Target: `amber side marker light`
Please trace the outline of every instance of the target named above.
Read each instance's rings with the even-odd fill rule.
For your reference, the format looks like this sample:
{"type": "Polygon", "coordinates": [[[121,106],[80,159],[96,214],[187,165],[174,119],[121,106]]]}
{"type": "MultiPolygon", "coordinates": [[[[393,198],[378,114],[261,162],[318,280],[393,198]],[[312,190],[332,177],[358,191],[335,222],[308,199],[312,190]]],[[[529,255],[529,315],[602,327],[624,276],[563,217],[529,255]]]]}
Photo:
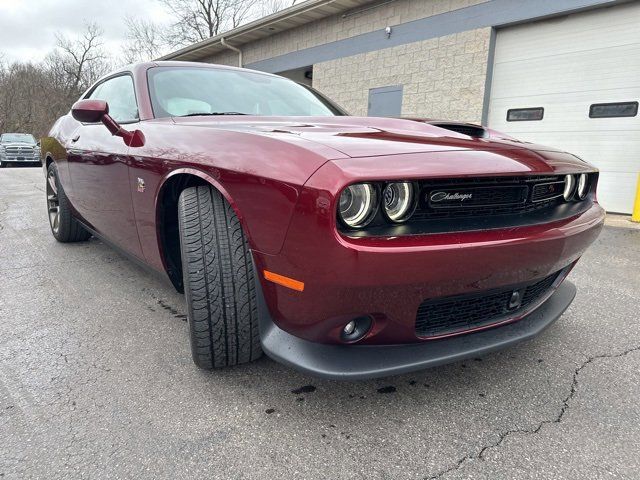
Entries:
{"type": "Polygon", "coordinates": [[[285,276],[280,275],[266,270],[264,270],[264,278],[267,280],[294,290],[302,292],[304,289],[304,283],[285,276]]]}

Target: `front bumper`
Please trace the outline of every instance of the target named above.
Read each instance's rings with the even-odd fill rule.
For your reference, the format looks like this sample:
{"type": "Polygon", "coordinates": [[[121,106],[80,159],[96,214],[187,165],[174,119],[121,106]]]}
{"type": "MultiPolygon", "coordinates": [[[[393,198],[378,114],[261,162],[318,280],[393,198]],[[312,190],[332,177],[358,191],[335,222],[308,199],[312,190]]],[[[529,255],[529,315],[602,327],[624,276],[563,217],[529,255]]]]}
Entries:
{"type": "Polygon", "coordinates": [[[41,161],[39,157],[17,156],[4,155],[0,155],[0,162],[9,164],[27,164],[40,165],[41,161]]]}
{"type": "Polygon", "coordinates": [[[436,341],[401,345],[335,345],[321,344],[301,339],[286,332],[274,324],[271,320],[263,300],[261,302],[261,339],[262,347],[266,354],[275,360],[309,374],[324,378],[339,380],[356,380],[401,374],[475,357],[508,347],[536,336],[558,319],[573,301],[577,288],[571,283],[565,280],[550,298],[529,315],[516,322],[497,328],[436,341]]]}
{"type": "Polygon", "coordinates": [[[540,280],[575,263],[598,236],[604,223],[604,212],[596,202],[591,207],[574,216],[552,223],[517,228],[421,236],[378,239],[349,239],[338,236],[331,230],[329,217],[323,223],[320,215],[297,215],[291,223],[285,244],[279,256],[253,252],[270,315],[277,327],[292,335],[314,343],[327,344],[342,344],[340,334],[345,324],[356,317],[368,316],[374,319],[373,329],[357,344],[374,345],[414,344],[435,341],[420,336],[416,329],[416,315],[422,302],[430,299],[487,292],[496,289],[540,280]],[[262,275],[264,269],[304,282],[304,291],[295,291],[266,281],[262,275]]]}

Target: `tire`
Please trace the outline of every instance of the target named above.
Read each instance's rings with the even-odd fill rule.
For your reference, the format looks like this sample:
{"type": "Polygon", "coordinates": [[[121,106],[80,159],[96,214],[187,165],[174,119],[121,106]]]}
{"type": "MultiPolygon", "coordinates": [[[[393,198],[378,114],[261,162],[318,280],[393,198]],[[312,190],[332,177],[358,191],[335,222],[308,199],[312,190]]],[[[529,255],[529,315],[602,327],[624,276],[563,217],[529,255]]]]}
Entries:
{"type": "Polygon", "coordinates": [[[218,191],[208,186],[186,188],[180,195],[178,209],[182,267],[193,360],[198,367],[209,370],[246,363],[258,358],[263,354],[260,345],[255,281],[252,259],[247,240],[239,220],[231,207],[218,191]]]}
{"type": "Polygon", "coordinates": [[[52,161],[47,170],[47,183],[46,188],[49,219],[52,234],[57,241],[65,243],[73,242],[86,241],[92,236],[79,222],[73,215],[71,209],[69,201],[65,194],[58,176],[57,166],[52,161]]]}

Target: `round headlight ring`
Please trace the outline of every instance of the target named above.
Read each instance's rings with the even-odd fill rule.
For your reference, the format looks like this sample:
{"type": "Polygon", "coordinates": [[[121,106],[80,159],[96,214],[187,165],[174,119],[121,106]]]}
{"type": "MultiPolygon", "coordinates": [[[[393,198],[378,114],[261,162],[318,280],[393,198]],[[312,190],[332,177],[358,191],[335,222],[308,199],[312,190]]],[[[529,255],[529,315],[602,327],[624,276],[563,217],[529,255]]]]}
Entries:
{"type": "Polygon", "coordinates": [[[409,218],[413,204],[414,192],[413,184],[409,182],[394,182],[386,185],[382,194],[382,201],[385,213],[388,219],[393,222],[400,223],[404,222],[409,218]]]}
{"type": "Polygon", "coordinates": [[[340,195],[338,209],[339,217],[344,224],[351,228],[361,228],[367,225],[372,220],[376,213],[378,204],[376,188],[372,185],[367,183],[360,183],[351,185],[344,189],[340,195]]]}
{"type": "Polygon", "coordinates": [[[566,175],[565,178],[565,183],[563,195],[565,201],[570,201],[573,196],[575,192],[575,189],[576,183],[574,175],[566,175]]]}
{"type": "Polygon", "coordinates": [[[587,196],[589,189],[589,182],[588,175],[584,173],[579,176],[579,177],[577,189],[577,194],[579,199],[582,200],[587,196]]]}

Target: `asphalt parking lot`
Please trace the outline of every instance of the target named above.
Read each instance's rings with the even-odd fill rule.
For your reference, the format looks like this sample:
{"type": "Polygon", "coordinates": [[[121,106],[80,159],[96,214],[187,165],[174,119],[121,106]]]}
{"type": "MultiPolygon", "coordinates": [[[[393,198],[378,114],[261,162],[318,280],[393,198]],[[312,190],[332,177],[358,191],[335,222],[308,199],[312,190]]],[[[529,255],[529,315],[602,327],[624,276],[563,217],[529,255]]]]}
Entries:
{"type": "Polygon", "coordinates": [[[532,341],[490,356],[417,373],[358,383],[323,381],[297,373],[266,358],[250,365],[211,373],[198,370],[191,362],[182,296],[99,241],[70,245],[56,243],[48,229],[41,169],[0,169],[0,478],[173,478],[269,479],[273,478],[346,479],[439,478],[508,479],[639,478],[640,468],[640,230],[623,221],[608,227],[569,277],[578,287],[577,299],[557,324],[532,341]]]}

